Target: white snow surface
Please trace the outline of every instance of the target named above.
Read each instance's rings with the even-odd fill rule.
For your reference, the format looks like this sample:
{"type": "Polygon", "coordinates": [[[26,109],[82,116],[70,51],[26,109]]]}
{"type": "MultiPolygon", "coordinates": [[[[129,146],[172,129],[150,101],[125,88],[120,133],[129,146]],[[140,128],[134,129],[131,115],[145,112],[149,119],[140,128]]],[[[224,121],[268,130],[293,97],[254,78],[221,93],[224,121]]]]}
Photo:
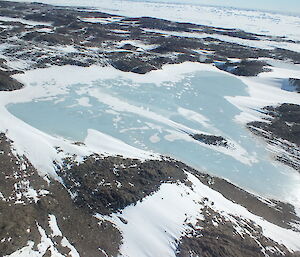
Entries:
{"type": "Polygon", "coordinates": [[[82,97],[78,99],[78,104],[85,107],[90,107],[91,105],[89,102],[89,98],[87,97],[82,97]]]}
{"type": "Polygon", "coordinates": [[[300,250],[300,233],[277,226],[250,212],[245,208],[227,199],[219,193],[213,190],[199,181],[195,176],[187,173],[189,181],[192,181],[192,188],[182,184],[162,184],[159,191],[150,196],[144,198],[142,202],[126,207],[121,213],[117,213],[107,216],[95,215],[100,220],[106,219],[113,222],[122,231],[123,237],[123,243],[121,247],[120,256],[126,257],[135,256],[166,256],[175,257],[176,242],[184,233],[190,230],[186,223],[191,223],[195,225],[197,219],[203,220],[204,218],[201,213],[203,206],[203,199],[208,198],[207,204],[215,211],[236,225],[236,229],[237,233],[251,234],[251,232],[240,226],[237,218],[252,222],[262,228],[263,235],[280,244],[285,245],[291,252],[300,250]],[[121,219],[127,221],[126,225],[121,219]]]}
{"type": "Polygon", "coordinates": [[[159,45],[154,45],[144,44],[143,42],[136,40],[123,40],[118,43],[119,48],[120,47],[121,47],[127,44],[130,44],[138,48],[137,50],[141,50],[148,51],[153,49],[157,47],[159,45]]]}
{"type": "Polygon", "coordinates": [[[201,38],[199,39],[208,38],[212,38],[227,42],[234,43],[245,46],[253,47],[263,49],[267,49],[269,50],[277,48],[281,48],[294,51],[296,52],[300,52],[300,43],[284,42],[268,40],[267,39],[262,37],[257,37],[261,39],[259,40],[253,40],[245,39],[237,37],[233,37],[228,35],[216,34],[210,34],[201,32],[201,30],[198,31],[196,30],[192,32],[181,32],[164,30],[150,29],[143,29],[144,31],[149,32],[158,33],[158,34],[175,36],[179,37],[194,38],[201,38]]]}
{"type": "Polygon", "coordinates": [[[56,217],[52,214],[50,214],[49,217],[49,225],[52,231],[51,237],[52,235],[52,237],[57,236],[62,236],[62,233],[59,228],[57,224],[56,217]]]}
{"type": "Polygon", "coordinates": [[[255,120],[260,120],[256,110],[265,106],[272,105],[278,105],[281,103],[287,103],[300,104],[300,95],[293,92],[282,90],[282,83],[281,79],[296,78],[300,78],[300,65],[294,65],[294,69],[290,69],[278,67],[281,63],[272,63],[278,66],[272,67],[272,72],[261,73],[256,77],[239,77],[248,87],[249,96],[244,96],[226,97],[226,99],[239,108],[243,112],[235,118],[237,121],[245,124],[248,122],[255,120]]]}
{"type": "Polygon", "coordinates": [[[93,23],[103,23],[105,24],[114,22],[122,20],[121,19],[121,17],[111,17],[107,18],[97,17],[91,17],[87,18],[82,18],[81,20],[86,22],[93,23]]]}
{"type": "Polygon", "coordinates": [[[84,142],[87,147],[91,150],[95,152],[99,152],[99,149],[102,149],[101,153],[105,152],[110,153],[118,153],[124,157],[142,159],[158,159],[160,158],[158,154],[151,154],[148,152],[138,149],[127,144],[115,138],[95,130],[91,129],[88,130],[88,135],[85,140],[84,142]]]}
{"type": "Polygon", "coordinates": [[[193,121],[195,121],[199,123],[205,127],[214,127],[210,124],[209,123],[209,119],[201,114],[192,110],[187,109],[185,108],[179,107],[178,109],[178,113],[183,116],[188,118],[189,119],[193,121]]]}
{"type": "Polygon", "coordinates": [[[41,25],[44,26],[48,26],[52,24],[50,23],[42,22],[38,22],[30,20],[23,19],[17,18],[8,17],[4,16],[0,16],[0,21],[7,22],[17,22],[32,26],[37,26],[41,25]]]}

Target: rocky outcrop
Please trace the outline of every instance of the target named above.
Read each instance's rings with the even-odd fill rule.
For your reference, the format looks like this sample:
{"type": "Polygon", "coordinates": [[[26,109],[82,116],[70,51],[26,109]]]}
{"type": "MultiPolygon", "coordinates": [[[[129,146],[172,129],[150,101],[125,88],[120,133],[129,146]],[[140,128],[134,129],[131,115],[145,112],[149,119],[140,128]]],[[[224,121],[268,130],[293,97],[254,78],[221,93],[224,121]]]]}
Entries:
{"type": "Polygon", "coordinates": [[[228,141],[223,137],[221,136],[210,135],[204,134],[191,134],[190,136],[196,140],[203,143],[210,145],[212,145],[226,147],[226,148],[229,147],[228,141]]]}
{"type": "Polygon", "coordinates": [[[223,64],[219,64],[216,66],[220,69],[228,72],[238,76],[256,76],[261,73],[270,71],[270,65],[265,62],[261,61],[253,60],[241,60],[243,61],[233,62],[227,62],[223,64]]]}
{"type": "Polygon", "coordinates": [[[289,79],[289,84],[290,84],[292,88],[294,88],[295,91],[299,93],[300,93],[300,79],[292,78],[289,79]]]}
{"type": "Polygon", "coordinates": [[[1,71],[0,69],[0,91],[11,91],[19,89],[21,89],[23,86],[24,85],[11,77],[12,73],[11,72],[1,71]]]}
{"type": "Polygon", "coordinates": [[[263,118],[267,121],[263,122],[257,121],[248,123],[247,126],[253,133],[262,137],[271,145],[275,146],[276,148],[280,150],[279,153],[276,153],[276,159],[290,166],[300,172],[300,109],[300,105],[285,103],[279,106],[269,106],[265,107],[260,111],[267,115],[263,118]]]}
{"type": "Polygon", "coordinates": [[[65,186],[74,197],[74,203],[80,208],[92,213],[98,213],[107,215],[122,209],[131,204],[135,204],[138,201],[158,190],[162,183],[167,183],[184,182],[187,176],[177,167],[175,162],[171,161],[159,161],[151,160],[142,162],[138,160],[126,159],[119,157],[114,157],[100,158],[96,156],[92,156],[87,158],[84,162],[79,165],[74,165],[70,169],[58,171],[58,173],[62,179],[65,186]]]}
{"type": "Polygon", "coordinates": [[[300,253],[291,253],[283,246],[273,242],[269,239],[263,236],[261,236],[259,231],[257,231],[257,227],[249,221],[236,217],[235,218],[241,221],[244,226],[251,229],[256,232],[252,235],[245,234],[237,232],[234,224],[229,221],[217,213],[208,205],[202,211],[204,219],[199,219],[196,225],[194,226],[190,224],[189,233],[181,239],[181,241],[177,249],[177,257],[184,257],[196,256],[215,257],[241,256],[246,257],[263,257],[267,256],[272,257],[286,256],[291,257],[299,257],[300,253]],[[262,248],[264,245],[268,245],[267,250],[262,253],[262,248]],[[280,249],[281,253],[274,252],[274,249],[280,249]]]}
{"type": "Polygon", "coordinates": [[[116,256],[121,242],[121,236],[119,231],[108,221],[103,221],[100,225],[98,220],[87,212],[76,205],[68,192],[63,185],[54,180],[48,182],[41,177],[36,170],[24,156],[15,156],[11,149],[13,142],[7,139],[4,134],[0,134],[0,229],[0,236],[1,240],[0,249],[1,256],[5,256],[14,252],[28,245],[33,242],[35,250],[47,238],[49,246],[42,251],[43,247],[39,248],[39,252],[44,256],[48,256],[55,249],[60,253],[67,257],[71,249],[66,246],[64,236],[71,245],[75,246],[78,252],[83,256],[91,257],[100,256],[107,257],[99,248],[111,256],[116,256]],[[53,215],[56,220],[56,224],[59,228],[62,234],[60,235],[53,230],[53,215]]]}
{"type": "MultiPolygon", "coordinates": [[[[280,42],[288,42],[282,37],[272,37],[250,33],[236,29],[221,29],[209,26],[197,25],[189,23],[182,23],[147,17],[130,18],[93,11],[89,11],[68,7],[57,7],[44,4],[0,1],[0,10],[9,20],[0,20],[0,41],[5,47],[0,51],[5,61],[19,62],[26,63],[25,67],[17,66],[21,70],[47,67],[51,65],[72,65],[85,67],[95,64],[103,66],[110,65],[122,71],[144,74],[152,70],[161,69],[163,65],[180,63],[184,62],[217,63],[217,67],[228,72],[241,76],[255,76],[262,72],[268,71],[268,65],[255,59],[262,58],[271,58],[281,60],[287,59],[294,63],[300,63],[300,54],[295,52],[283,49],[263,49],[255,48],[214,38],[213,35],[250,40],[264,40],[280,42]],[[240,62],[230,62],[231,58],[240,59],[240,62]],[[183,36],[187,32],[190,36],[183,36]],[[203,33],[208,36],[202,38],[203,33]]],[[[0,81],[0,90],[15,90],[22,86],[8,76],[1,74],[0,81]]],[[[3,71],[11,71],[11,67],[5,67],[1,64],[3,71]]]]}
{"type": "MultiPolygon", "coordinates": [[[[117,256],[122,239],[122,235],[115,226],[104,216],[113,213],[121,213],[124,208],[140,201],[157,191],[163,183],[169,183],[184,184],[188,187],[192,186],[187,177],[187,173],[193,174],[204,184],[219,192],[227,199],[243,206],[252,212],[279,226],[289,229],[295,229],[294,224],[300,223],[300,219],[296,215],[292,206],[276,201],[264,199],[263,201],[256,197],[222,179],[203,174],[183,163],[166,158],[162,159],[142,162],[138,160],[119,157],[103,157],[96,155],[89,156],[81,163],[73,162],[67,158],[65,164],[57,171],[60,176],[59,182],[50,178],[42,178],[37,171],[25,157],[12,152],[13,144],[5,135],[0,134],[0,235],[1,239],[0,250],[1,254],[5,256],[25,247],[32,247],[45,256],[56,251],[66,257],[74,249],[82,256],[117,256]],[[99,220],[99,215],[104,218],[99,220]]],[[[236,254],[247,257],[262,256],[262,249],[272,249],[268,246],[276,247],[287,256],[292,256],[284,246],[280,246],[271,240],[263,236],[260,228],[239,217],[235,217],[237,221],[224,220],[223,216],[208,207],[214,204],[205,199],[199,205],[204,207],[198,211],[206,218],[199,220],[196,225],[189,224],[190,228],[177,243],[178,256],[186,256],[190,252],[207,256],[228,256],[228,254],[236,254]],[[245,226],[251,227],[252,237],[248,235],[242,236],[236,234],[236,222],[245,226]],[[254,239],[254,234],[258,239],[254,239]]],[[[119,217],[123,224],[128,223],[124,218],[119,217]]]]}

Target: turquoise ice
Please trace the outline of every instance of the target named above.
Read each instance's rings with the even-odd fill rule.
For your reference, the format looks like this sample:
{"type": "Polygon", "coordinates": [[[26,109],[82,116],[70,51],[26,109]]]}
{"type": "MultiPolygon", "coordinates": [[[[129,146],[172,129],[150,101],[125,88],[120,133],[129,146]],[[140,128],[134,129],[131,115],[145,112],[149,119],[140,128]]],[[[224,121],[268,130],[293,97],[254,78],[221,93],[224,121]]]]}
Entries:
{"type": "Polygon", "coordinates": [[[265,150],[265,144],[260,140],[256,138],[240,124],[234,121],[234,117],[239,114],[240,110],[226,100],[225,96],[240,96],[247,95],[246,85],[234,77],[212,72],[195,72],[186,75],[183,79],[177,82],[165,82],[159,85],[152,83],[138,84],[130,80],[120,77],[116,79],[98,80],[90,84],[75,84],[70,86],[67,94],[57,96],[53,99],[38,98],[31,102],[8,105],[8,110],[13,114],[27,123],[47,133],[76,141],[82,141],[86,138],[88,129],[98,130],[121,140],[132,146],[170,156],[182,161],[202,171],[225,178],[246,189],[262,195],[276,197],[280,199],[290,194],[299,185],[299,181],[295,180],[293,171],[282,165],[271,160],[270,153],[265,150]],[[186,134],[195,131],[222,136],[234,143],[234,149],[228,151],[222,148],[210,147],[194,140],[186,134]]]}

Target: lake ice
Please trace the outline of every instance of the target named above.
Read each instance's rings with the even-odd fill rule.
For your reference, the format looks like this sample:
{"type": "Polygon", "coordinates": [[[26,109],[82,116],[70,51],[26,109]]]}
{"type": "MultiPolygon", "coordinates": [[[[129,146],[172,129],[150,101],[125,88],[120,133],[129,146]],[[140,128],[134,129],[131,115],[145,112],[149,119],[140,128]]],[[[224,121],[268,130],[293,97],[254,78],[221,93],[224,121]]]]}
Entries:
{"type": "Polygon", "coordinates": [[[235,116],[239,114],[240,110],[225,99],[225,96],[247,96],[247,86],[235,77],[215,72],[198,71],[189,73],[177,81],[172,80],[161,83],[139,83],[126,77],[119,76],[113,79],[99,79],[89,83],[81,83],[69,85],[66,92],[50,98],[37,97],[33,101],[8,105],[7,109],[14,115],[34,127],[49,134],[75,141],[85,141],[88,129],[93,129],[112,136],[140,149],[148,150],[173,157],[190,165],[202,171],[228,179],[241,187],[261,195],[283,199],[298,197],[297,190],[300,184],[299,177],[295,172],[284,166],[271,160],[270,153],[266,151],[264,142],[252,135],[245,127],[234,120],[235,116]],[[206,145],[191,138],[187,133],[204,133],[226,137],[232,146],[230,149],[206,145]]]}

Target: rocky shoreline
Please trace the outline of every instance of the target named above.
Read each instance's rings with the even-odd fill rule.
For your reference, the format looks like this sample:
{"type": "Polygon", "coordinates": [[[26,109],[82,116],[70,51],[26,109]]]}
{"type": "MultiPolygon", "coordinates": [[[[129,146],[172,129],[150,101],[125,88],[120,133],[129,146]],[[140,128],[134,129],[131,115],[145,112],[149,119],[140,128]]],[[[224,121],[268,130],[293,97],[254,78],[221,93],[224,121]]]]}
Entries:
{"type": "Polygon", "coordinates": [[[264,118],[265,122],[256,121],[248,123],[247,126],[254,134],[259,136],[265,139],[267,143],[274,146],[277,146],[282,150],[277,153],[275,151],[275,159],[283,163],[300,172],[300,105],[292,104],[282,104],[278,106],[270,106],[264,107],[261,111],[265,114],[264,118]]]}
{"type": "Polygon", "coordinates": [[[212,210],[209,206],[205,206],[203,212],[206,220],[198,220],[196,225],[191,227],[191,231],[186,236],[182,238],[179,246],[177,250],[177,257],[202,256],[218,256],[222,257],[229,256],[247,256],[251,257],[276,256],[286,256],[293,257],[300,256],[296,253],[294,254],[289,252],[286,248],[269,241],[270,240],[259,235],[260,234],[259,229],[249,222],[244,221],[244,226],[248,228],[252,228],[258,236],[259,240],[254,240],[248,235],[239,234],[235,232],[234,224],[232,224],[217,213],[212,210]],[[264,253],[261,251],[260,244],[271,246],[264,253]],[[282,254],[274,253],[273,248],[280,249],[281,253],[282,254]]]}
{"type": "MultiPolygon", "coordinates": [[[[1,134],[0,144],[2,153],[0,155],[1,196],[0,237],[6,239],[1,241],[0,250],[1,254],[6,256],[26,246],[28,242],[34,242],[37,246],[41,239],[41,229],[50,238],[58,251],[66,257],[71,248],[61,246],[62,235],[53,235],[51,221],[54,215],[56,223],[62,233],[76,249],[81,256],[116,256],[122,240],[122,236],[115,226],[109,221],[99,222],[93,214],[107,215],[113,212],[117,213],[122,211],[125,207],[140,201],[146,196],[153,194],[163,183],[181,183],[190,184],[186,176],[186,172],[193,174],[202,182],[232,201],[243,206],[252,212],[281,227],[295,230],[294,224],[300,224],[300,218],[296,216],[292,206],[278,201],[262,200],[222,179],[203,174],[180,162],[169,159],[158,161],[150,161],[142,162],[138,160],[115,157],[104,158],[99,156],[90,156],[82,163],[68,164],[58,172],[62,179],[61,183],[51,179],[48,183],[41,177],[27,159],[23,156],[15,156],[11,150],[11,141],[1,134]],[[39,193],[30,197],[29,193],[30,188],[39,193]],[[99,249],[103,250],[102,254],[99,249]]],[[[261,251],[262,247],[276,247],[288,256],[298,256],[291,253],[284,247],[262,236],[258,228],[252,229],[259,238],[259,242],[248,236],[242,239],[232,228],[235,224],[218,216],[209,206],[214,204],[203,198],[203,205],[205,209],[200,212],[205,215],[205,220],[198,221],[202,225],[190,225],[189,233],[178,242],[178,256],[186,256],[188,249],[197,254],[204,253],[208,256],[227,256],[231,254],[243,254],[243,256],[264,256],[261,251]],[[217,235],[225,240],[222,244],[213,244],[217,235]],[[197,236],[200,232],[204,237],[197,236]],[[205,228],[198,230],[198,226],[205,228]],[[215,225],[211,224],[215,219],[215,225]]],[[[43,256],[51,253],[51,245],[43,256]]],[[[240,218],[235,218],[245,225],[245,221],[240,218]]],[[[279,256],[269,251],[269,256],[279,256]]]]}
{"type": "Polygon", "coordinates": [[[0,91],[11,91],[21,89],[23,86],[24,85],[11,77],[11,76],[15,74],[15,72],[0,71],[0,91]]]}

